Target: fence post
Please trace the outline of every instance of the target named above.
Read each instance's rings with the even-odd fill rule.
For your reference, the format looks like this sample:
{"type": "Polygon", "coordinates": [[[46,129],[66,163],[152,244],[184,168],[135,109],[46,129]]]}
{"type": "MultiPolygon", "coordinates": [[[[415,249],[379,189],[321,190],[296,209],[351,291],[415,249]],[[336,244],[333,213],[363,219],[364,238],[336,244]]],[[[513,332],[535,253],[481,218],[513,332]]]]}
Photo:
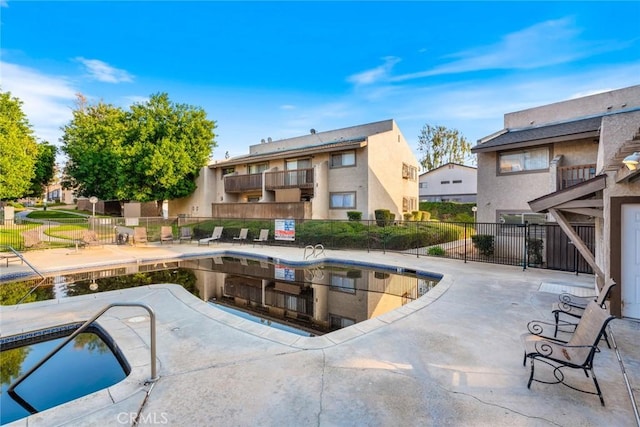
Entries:
{"type": "Polygon", "coordinates": [[[526,270],[528,262],[528,251],[527,249],[529,232],[530,228],[528,221],[524,222],[523,244],[523,271],[526,270]]]}
{"type": "Polygon", "coordinates": [[[467,223],[464,223],[464,263],[467,263],[467,223]]]}

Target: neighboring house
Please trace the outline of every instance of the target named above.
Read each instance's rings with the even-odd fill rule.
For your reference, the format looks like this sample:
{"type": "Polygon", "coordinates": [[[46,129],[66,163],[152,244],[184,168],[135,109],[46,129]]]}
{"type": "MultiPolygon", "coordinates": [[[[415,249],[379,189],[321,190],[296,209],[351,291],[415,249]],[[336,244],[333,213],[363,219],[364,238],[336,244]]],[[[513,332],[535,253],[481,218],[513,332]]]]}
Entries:
{"type": "Polygon", "coordinates": [[[438,202],[452,202],[475,203],[477,194],[477,168],[454,163],[448,163],[424,173],[419,176],[419,201],[438,202]]]}
{"type": "Polygon", "coordinates": [[[595,272],[599,286],[609,276],[619,284],[612,293],[611,310],[614,315],[640,318],[640,237],[640,168],[631,171],[623,163],[624,158],[640,151],[640,85],[505,114],[504,129],[479,141],[472,151],[478,155],[478,222],[494,222],[515,214],[531,219],[537,214],[549,221],[556,221],[595,272]],[[582,240],[570,222],[592,222],[596,228],[595,249],[582,240]]]}
{"type": "Polygon", "coordinates": [[[61,182],[54,182],[46,187],[47,197],[47,202],[58,202],[66,204],[74,204],[74,191],[62,188],[61,182]]]}
{"type": "Polygon", "coordinates": [[[394,120],[386,120],[367,124],[323,132],[311,130],[310,134],[282,140],[264,142],[249,147],[249,154],[211,163],[201,171],[197,181],[198,190],[190,197],[169,201],[169,215],[208,216],[219,218],[288,218],[311,219],[347,219],[347,211],[360,211],[363,219],[375,219],[374,210],[387,209],[401,219],[404,212],[418,210],[418,161],[394,120]]]}

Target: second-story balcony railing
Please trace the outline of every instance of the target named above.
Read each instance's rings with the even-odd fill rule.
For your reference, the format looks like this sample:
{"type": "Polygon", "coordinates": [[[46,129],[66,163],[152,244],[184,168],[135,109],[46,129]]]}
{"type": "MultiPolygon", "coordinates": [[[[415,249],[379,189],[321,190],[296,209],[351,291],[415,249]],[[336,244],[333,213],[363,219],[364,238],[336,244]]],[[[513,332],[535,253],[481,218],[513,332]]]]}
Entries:
{"type": "Polygon", "coordinates": [[[230,193],[240,193],[248,191],[261,190],[262,188],[262,173],[255,173],[257,174],[229,175],[224,177],[224,184],[225,192],[230,193]]]}
{"type": "Polygon", "coordinates": [[[265,189],[270,190],[292,188],[313,188],[314,182],[314,172],[313,168],[308,168],[304,169],[300,169],[272,172],[267,172],[265,175],[265,189]]]}
{"type": "Polygon", "coordinates": [[[564,166],[558,168],[557,182],[557,189],[560,190],[573,186],[595,177],[596,173],[596,164],[588,164],[586,165],[564,166]]]}

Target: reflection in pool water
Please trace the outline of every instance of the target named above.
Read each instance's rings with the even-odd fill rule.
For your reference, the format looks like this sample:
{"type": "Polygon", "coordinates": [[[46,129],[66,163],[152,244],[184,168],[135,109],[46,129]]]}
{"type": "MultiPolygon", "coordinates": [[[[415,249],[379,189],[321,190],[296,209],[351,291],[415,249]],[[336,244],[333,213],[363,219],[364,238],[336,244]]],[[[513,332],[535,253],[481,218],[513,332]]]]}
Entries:
{"type": "Polygon", "coordinates": [[[0,396],[1,401],[0,424],[5,424],[108,387],[124,379],[128,374],[130,369],[123,357],[113,351],[100,336],[97,329],[79,334],[50,359],[18,385],[12,393],[7,392],[10,386],[22,375],[62,342],[78,325],[68,327],[51,334],[41,335],[36,338],[20,339],[12,340],[13,336],[3,338],[0,348],[0,376],[2,389],[0,396]]]}
{"type": "MultiPolygon", "coordinates": [[[[194,258],[120,266],[113,268],[60,275],[50,279],[51,287],[55,287],[55,297],[72,296],[160,283],[178,283],[203,300],[222,304],[255,316],[262,323],[274,321],[305,331],[311,335],[321,335],[375,317],[399,307],[422,296],[437,284],[441,276],[431,273],[419,273],[380,266],[369,266],[330,262],[303,265],[288,263],[276,259],[250,258],[235,256],[217,256],[219,257],[194,258]]],[[[41,289],[39,294],[47,295],[46,291],[41,289]]]]}

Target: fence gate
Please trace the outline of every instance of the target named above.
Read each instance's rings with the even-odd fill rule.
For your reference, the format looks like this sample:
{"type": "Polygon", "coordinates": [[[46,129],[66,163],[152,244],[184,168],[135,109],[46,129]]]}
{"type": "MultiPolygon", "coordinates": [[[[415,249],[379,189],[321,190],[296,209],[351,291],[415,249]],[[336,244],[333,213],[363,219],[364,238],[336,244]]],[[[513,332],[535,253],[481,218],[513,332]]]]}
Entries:
{"type": "MultiPolygon", "coordinates": [[[[546,249],[546,267],[549,269],[582,273],[593,274],[593,270],[579,252],[573,243],[558,225],[546,225],[547,240],[546,249]]],[[[576,232],[590,250],[593,251],[595,240],[595,226],[590,225],[572,225],[576,232]]]]}

